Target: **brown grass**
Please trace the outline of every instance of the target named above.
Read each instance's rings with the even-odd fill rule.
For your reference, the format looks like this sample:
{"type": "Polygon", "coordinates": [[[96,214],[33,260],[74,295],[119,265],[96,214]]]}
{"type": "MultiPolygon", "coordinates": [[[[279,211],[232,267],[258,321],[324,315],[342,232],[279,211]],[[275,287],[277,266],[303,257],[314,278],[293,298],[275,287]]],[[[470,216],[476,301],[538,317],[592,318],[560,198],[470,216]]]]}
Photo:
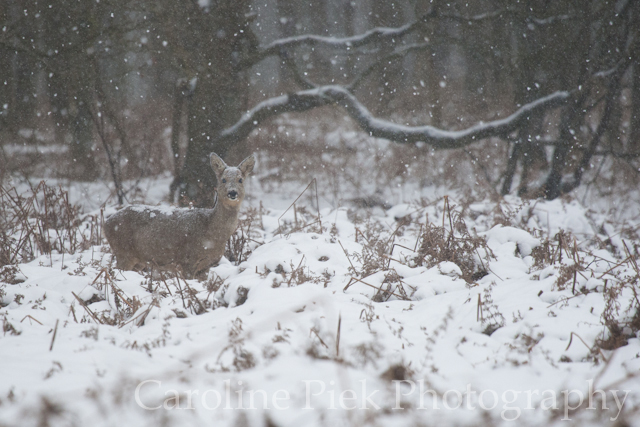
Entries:
{"type": "Polygon", "coordinates": [[[96,215],[82,216],[80,207],[70,204],[68,193],[60,187],[52,187],[41,181],[36,187],[32,187],[27,194],[19,194],[15,187],[11,188],[0,187],[0,266],[28,262],[41,255],[50,255],[54,252],[59,253],[75,253],[103,243],[101,235],[101,219],[96,215]]]}
{"type": "Polygon", "coordinates": [[[625,243],[627,274],[615,276],[610,281],[604,290],[605,306],[601,319],[608,332],[595,343],[598,347],[608,350],[613,350],[627,344],[629,338],[635,338],[640,330],[640,269],[638,265],[638,256],[630,252],[628,247],[625,243]],[[621,301],[629,301],[624,303],[621,301]]]}
{"type": "Polygon", "coordinates": [[[475,282],[488,274],[488,261],[482,261],[481,251],[485,254],[491,254],[491,250],[487,247],[485,239],[470,233],[461,213],[451,208],[445,195],[445,205],[442,225],[428,222],[420,237],[420,243],[415,260],[416,265],[424,265],[432,267],[446,261],[455,263],[462,270],[462,278],[469,283],[475,282]]]}

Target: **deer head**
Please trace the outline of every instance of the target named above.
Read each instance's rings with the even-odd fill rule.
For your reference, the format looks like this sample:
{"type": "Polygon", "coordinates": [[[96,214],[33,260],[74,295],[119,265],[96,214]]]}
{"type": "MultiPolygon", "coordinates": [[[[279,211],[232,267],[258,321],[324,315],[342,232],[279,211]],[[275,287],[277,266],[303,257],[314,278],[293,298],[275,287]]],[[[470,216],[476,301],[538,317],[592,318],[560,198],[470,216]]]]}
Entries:
{"type": "Polygon", "coordinates": [[[229,167],[216,153],[210,153],[210,159],[211,165],[216,175],[218,183],[217,189],[219,202],[224,206],[228,208],[234,208],[240,205],[245,196],[244,181],[253,170],[255,163],[255,158],[252,154],[246,158],[236,167],[229,167]]]}

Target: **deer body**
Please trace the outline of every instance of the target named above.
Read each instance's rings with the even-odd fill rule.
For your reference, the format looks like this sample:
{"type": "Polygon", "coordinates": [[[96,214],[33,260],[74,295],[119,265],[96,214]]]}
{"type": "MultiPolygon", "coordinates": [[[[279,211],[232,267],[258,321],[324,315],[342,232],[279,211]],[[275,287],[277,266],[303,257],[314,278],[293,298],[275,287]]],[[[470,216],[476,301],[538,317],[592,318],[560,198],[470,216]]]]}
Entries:
{"type": "Polygon", "coordinates": [[[253,156],[248,157],[237,167],[228,167],[217,155],[211,153],[211,163],[218,180],[218,200],[213,209],[172,209],[149,206],[130,206],[121,210],[107,219],[105,223],[105,234],[117,261],[117,268],[125,270],[141,269],[148,265],[163,270],[181,270],[186,278],[192,278],[207,271],[212,266],[218,263],[225,251],[226,242],[237,227],[240,205],[244,197],[244,188],[243,181],[251,172],[255,163],[253,156]]]}

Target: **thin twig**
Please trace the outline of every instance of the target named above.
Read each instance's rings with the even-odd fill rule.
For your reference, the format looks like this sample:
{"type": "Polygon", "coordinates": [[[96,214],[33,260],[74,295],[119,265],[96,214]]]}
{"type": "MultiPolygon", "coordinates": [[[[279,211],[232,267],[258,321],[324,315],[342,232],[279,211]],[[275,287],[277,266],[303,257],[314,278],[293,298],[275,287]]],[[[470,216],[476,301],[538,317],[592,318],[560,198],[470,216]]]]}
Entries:
{"type": "Polygon", "coordinates": [[[314,333],[319,340],[322,345],[326,348],[328,348],[327,344],[325,343],[319,335],[316,329],[312,328],[311,331],[312,332],[314,333]]]}
{"type": "MultiPolygon", "coordinates": [[[[588,345],[577,333],[571,331],[570,340],[565,350],[566,351],[570,348],[574,334],[590,351],[593,351],[593,348],[588,345]]],[[[600,348],[597,349],[605,362],[608,362],[608,360],[605,356],[600,348]]]]}
{"type": "MultiPolygon", "coordinates": [[[[317,181],[315,177],[312,180],[298,196],[291,204],[283,213],[278,219],[278,234],[282,235],[282,228],[280,222],[281,218],[288,212],[303,195],[312,184],[315,183],[316,195],[316,200],[318,204],[317,191],[317,181]]],[[[318,218],[316,222],[320,223],[320,228],[322,231],[321,225],[319,209],[319,205],[317,205],[318,211],[318,218]]],[[[307,224],[299,229],[301,229],[316,223],[307,224]]],[[[292,232],[299,231],[296,229],[286,234],[291,234],[292,232]]]]}
{"type": "MultiPolygon", "coordinates": [[[[363,281],[360,279],[353,277],[350,278],[353,280],[362,283],[377,290],[380,290],[380,288],[363,281]]],[[[409,299],[401,295],[400,295],[388,290],[387,290],[383,292],[387,292],[393,295],[402,300],[409,300],[409,299]]],[[[351,280],[344,290],[343,291],[347,289],[351,284],[351,280]]]]}
{"type": "Polygon", "coordinates": [[[42,323],[30,315],[26,315],[20,322],[21,324],[25,319],[29,318],[29,319],[34,321],[41,325],[43,325],[42,323]]]}
{"type": "Polygon", "coordinates": [[[54,329],[52,339],[50,346],[49,351],[52,351],[57,333],[58,326],[59,322],[59,319],[56,319],[56,323],[54,329]]]}
{"type": "Polygon", "coordinates": [[[336,356],[339,357],[339,350],[341,334],[341,314],[339,314],[338,324],[337,329],[336,348],[336,356]]]}
{"type": "Polygon", "coordinates": [[[104,324],[95,316],[95,315],[82,299],[80,298],[73,291],[71,292],[81,305],[93,319],[96,323],[104,324]]]}
{"type": "Polygon", "coordinates": [[[356,272],[356,270],[351,261],[349,256],[347,252],[340,241],[339,239],[338,242],[340,245],[348,260],[354,272],[356,272]]]}

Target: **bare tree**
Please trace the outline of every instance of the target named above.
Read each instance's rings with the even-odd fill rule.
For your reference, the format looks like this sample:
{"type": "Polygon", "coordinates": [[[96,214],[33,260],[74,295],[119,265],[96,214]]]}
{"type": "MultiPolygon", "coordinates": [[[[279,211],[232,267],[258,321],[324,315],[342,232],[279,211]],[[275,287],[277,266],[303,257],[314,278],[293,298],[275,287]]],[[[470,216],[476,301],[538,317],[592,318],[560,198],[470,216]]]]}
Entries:
{"type": "MultiPolygon", "coordinates": [[[[254,16],[250,14],[249,1],[225,0],[201,7],[197,2],[158,1],[138,4],[147,14],[140,27],[149,31],[149,46],[158,61],[165,61],[172,66],[177,81],[183,82],[189,87],[175,92],[178,97],[186,96],[187,133],[188,145],[184,156],[174,160],[182,163],[171,187],[179,192],[181,203],[193,203],[199,206],[211,206],[213,202],[213,190],[215,179],[209,171],[208,154],[213,151],[226,158],[233,147],[220,141],[218,137],[221,131],[235,123],[247,108],[249,89],[247,60],[257,48],[257,40],[250,26],[254,16]]],[[[180,114],[183,102],[174,100],[176,106],[176,114],[180,114]]]]}
{"type": "MultiPolygon", "coordinates": [[[[409,53],[412,47],[421,47],[411,38],[435,22],[447,20],[469,24],[509,20],[515,69],[512,75],[516,105],[523,105],[508,118],[454,132],[449,132],[427,126],[419,127],[398,126],[374,117],[357,100],[354,87],[360,76],[340,86],[319,86],[309,82],[299,71],[297,80],[305,91],[262,102],[236,124],[220,133],[220,140],[234,142],[242,139],[265,118],[290,111],[305,111],[328,103],[341,106],[368,134],[401,143],[422,143],[438,149],[460,148],[484,138],[498,137],[513,146],[502,183],[502,194],[508,194],[518,163],[522,164],[520,194],[543,195],[553,199],[578,187],[595,156],[611,155],[629,160],[636,157],[625,150],[619,132],[621,114],[613,114],[620,103],[622,78],[632,72],[633,54],[637,50],[640,7],[637,2],[626,1],[612,6],[605,2],[592,2],[587,6],[570,2],[557,2],[553,8],[535,8],[532,2],[501,7],[475,15],[463,15],[448,3],[447,7],[437,2],[417,20],[395,28],[378,27],[354,37],[338,38],[304,35],[277,40],[257,50],[250,65],[271,55],[281,55],[284,50],[290,58],[292,50],[317,46],[358,53],[358,49],[368,49],[384,55],[375,59],[380,62],[387,57],[409,53]],[[553,147],[553,154],[547,177],[540,186],[528,189],[527,182],[533,158],[544,156],[543,146],[553,147]],[[564,105],[556,120],[549,122],[549,109],[564,105]],[[598,150],[607,135],[611,149],[598,150]],[[543,138],[557,130],[557,139],[543,138]],[[543,128],[545,117],[548,125],[543,128]]],[[[377,67],[375,63],[361,75],[377,67]]]]}
{"type": "MultiPolygon", "coordinates": [[[[578,187],[596,160],[609,158],[635,165],[638,155],[640,89],[638,47],[640,5],[637,1],[621,0],[617,2],[564,0],[551,2],[492,0],[471,3],[453,0],[425,2],[406,0],[391,4],[372,0],[370,15],[360,16],[356,4],[338,1],[295,4],[288,0],[275,1],[282,15],[276,27],[282,37],[262,44],[255,32],[260,20],[250,0],[187,1],[105,0],[96,5],[58,14],[74,17],[63,25],[53,24],[57,15],[34,6],[27,7],[29,18],[39,13],[50,21],[41,26],[34,17],[21,33],[12,23],[0,37],[0,49],[30,58],[47,69],[53,92],[64,95],[51,103],[74,111],[64,120],[76,140],[87,140],[86,109],[93,112],[93,132],[100,129],[97,111],[105,114],[127,157],[126,129],[115,108],[103,99],[118,103],[114,80],[131,51],[144,60],[137,72],[153,70],[153,83],[166,91],[174,106],[172,146],[175,164],[172,191],[182,203],[210,207],[216,182],[209,172],[207,157],[212,150],[233,162],[247,155],[244,142],[250,132],[271,118],[287,112],[304,112],[330,104],[342,109],[369,135],[404,144],[422,144],[429,149],[458,149],[471,146],[486,138],[498,138],[510,149],[496,184],[502,194],[510,193],[516,181],[519,194],[553,199],[578,187]],[[424,95],[421,108],[407,111],[428,111],[431,125],[409,126],[391,122],[388,101],[411,91],[410,79],[419,80],[424,95]],[[249,77],[260,64],[276,58],[285,93],[249,106],[253,88],[249,77]],[[490,120],[471,126],[449,126],[442,100],[453,93],[473,105],[500,105],[500,111],[473,112],[471,120],[490,120]],[[341,37],[325,35],[321,21],[331,19],[327,8],[343,11],[341,37]],[[309,34],[299,22],[307,7],[323,6],[314,25],[320,34],[309,34]],[[445,82],[443,72],[453,59],[464,83],[445,82]],[[33,40],[47,40],[48,50],[28,41],[33,34],[33,40]],[[182,132],[188,143],[183,154],[179,143],[182,132]],[[63,37],[53,33],[62,27],[71,34],[63,37]],[[87,86],[73,81],[95,81],[87,86]],[[371,29],[356,34],[363,25],[371,29]]],[[[0,8],[7,23],[13,10],[22,10],[22,0],[11,0],[11,7],[0,8]]],[[[19,81],[19,72],[0,66],[0,72],[11,75],[11,82],[19,81]]]]}

